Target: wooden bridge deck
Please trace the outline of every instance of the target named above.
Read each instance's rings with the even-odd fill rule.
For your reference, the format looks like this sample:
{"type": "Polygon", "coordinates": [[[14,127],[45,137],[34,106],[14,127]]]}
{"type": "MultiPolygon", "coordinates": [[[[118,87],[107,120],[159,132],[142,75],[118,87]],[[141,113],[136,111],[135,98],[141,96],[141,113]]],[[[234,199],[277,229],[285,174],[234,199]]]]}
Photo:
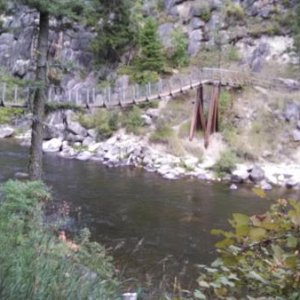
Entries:
{"type": "MultiPolygon", "coordinates": [[[[252,73],[216,68],[204,68],[188,74],[179,74],[166,79],[161,80],[155,83],[150,83],[143,85],[134,85],[113,89],[110,87],[103,89],[75,87],[71,89],[67,90],[53,86],[49,86],[47,103],[58,103],[71,104],[80,107],[106,107],[108,108],[118,106],[124,107],[126,106],[164,98],[171,96],[175,96],[179,94],[198,87],[204,84],[208,84],[235,87],[240,87],[248,85],[255,85],[267,87],[274,86],[274,80],[267,79],[252,73]]],[[[12,86],[4,83],[0,85],[0,101],[4,106],[23,107],[27,104],[35,89],[28,87],[12,86]]]]}

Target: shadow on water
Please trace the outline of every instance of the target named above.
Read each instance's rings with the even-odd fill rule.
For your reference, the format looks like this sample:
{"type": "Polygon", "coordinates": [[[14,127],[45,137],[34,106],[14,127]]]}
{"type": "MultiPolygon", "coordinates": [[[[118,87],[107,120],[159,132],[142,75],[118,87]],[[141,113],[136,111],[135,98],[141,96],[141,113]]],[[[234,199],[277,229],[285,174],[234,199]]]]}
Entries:
{"type": "MultiPolygon", "coordinates": [[[[227,185],[204,183],[191,179],[172,181],[165,180],[156,174],[145,172],[139,169],[121,168],[109,169],[96,162],[85,162],[63,159],[53,155],[45,155],[45,179],[48,185],[52,186],[55,198],[70,203],[73,208],[81,207],[80,223],[90,228],[93,239],[104,244],[113,255],[118,269],[127,278],[134,278],[144,283],[144,287],[159,288],[159,283],[165,282],[166,286],[174,283],[174,278],[183,284],[184,288],[192,288],[196,277],[194,265],[198,263],[208,263],[213,260],[215,254],[213,248],[216,238],[210,235],[210,230],[214,228],[228,228],[227,220],[233,212],[240,212],[250,214],[261,213],[271,205],[269,201],[257,198],[250,189],[242,188],[237,191],[230,191],[227,185]]],[[[15,172],[23,171],[27,163],[28,149],[15,144],[6,142],[0,144],[0,182],[9,179],[15,172]]],[[[269,194],[270,198],[280,197],[287,194],[285,190],[276,189],[269,194]]],[[[136,287],[136,280],[127,280],[127,288],[136,287]]],[[[298,194],[292,194],[288,197],[300,198],[298,194]]]]}

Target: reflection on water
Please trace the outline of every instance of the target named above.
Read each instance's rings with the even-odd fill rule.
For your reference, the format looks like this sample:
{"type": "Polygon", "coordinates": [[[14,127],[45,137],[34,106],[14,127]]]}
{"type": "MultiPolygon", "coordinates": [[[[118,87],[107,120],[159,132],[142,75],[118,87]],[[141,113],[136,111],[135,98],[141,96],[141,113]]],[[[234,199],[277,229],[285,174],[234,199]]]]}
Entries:
{"type": "MultiPolygon", "coordinates": [[[[128,276],[137,277],[145,282],[172,278],[176,277],[186,283],[188,289],[190,283],[195,279],[191,269],[193,264],[210,262],[214,258],[213,244],[217,240],[208,233],[213,228],[227,228],[227,220],[233,212],[255,213],[264,211],[269,205],[268,201],[257,198],[250,190],[245,188],[237,191],[230,191],[227,185],[219,184],[205,184],[193,179],[188,179],[176,181],[167,181],[155,174],[145,172],[139,169],[121,168],[109,169],[96,162],[84,162],[59,158],[53,155],[46,155],[45,160],[45,178],[47,183],[52,186],[55,197],[61,201],[69,201],[73,207],[81,207],[81,222],[90,228],[94,239],[105,244],[114,255],[118,269],[128,276]]],[[[27,161],[27,154],[28,150],[13,143],[0,143],[0,181],[4,181],[18,171],[24,171],[27,161]]],[[[284,191],[276,190],[271,196],[282,193],[284,191]]]]}

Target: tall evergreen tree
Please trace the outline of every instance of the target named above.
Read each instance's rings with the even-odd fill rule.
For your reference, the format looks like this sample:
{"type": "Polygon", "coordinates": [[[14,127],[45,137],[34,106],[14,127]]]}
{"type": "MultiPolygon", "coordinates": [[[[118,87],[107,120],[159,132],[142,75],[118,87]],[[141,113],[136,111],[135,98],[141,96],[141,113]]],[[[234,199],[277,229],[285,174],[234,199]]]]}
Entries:
{"type": "Polygon", "coordinates": [[[42,160],[43,154],[42,150],[43,134],[43,127],[45,106],[47,91],[47,58],[49,29],[49,21],[51,16],[56,17],[67,17],[78,20],[89,7],[90,2],[87,0],[50,0],[52,1],[44,0],[12,0],[17,4],[23,4],[37,10],[39,14],[39,24],[38,43],[36,52],[37,54],[36,82],[36,88],[33,100],[33,112],[32,133],[32,137],[30,151],[29,165],[28,167],[30,178],[33,180],[39,180],[42,176],[42,160]]]}
{"type": "Polygon", "coordinates": [[[120,60],[120,57],[129,46],[134,44],[135,38],[135,29],[132,23],[131,16],[131,10],[134,0],[95,0],[94,4],[97,8],[98,16],[94,22],[96,21],[97,37],[94,41],[93,46],[94,51],[98,57],[99,62],[107,60],[112,61],[120,60]]]}
{"type": "Polygon", "coordinates": [[[163,48],[158,36],[157,29],[157,24],[153,18],[148,18],[145,23],[140,33],[139,42],[140,49],[140,54],[137,61],[137,66],[140,71],[154,71],[160,74],[164,69],[164,61],[165,61],[163,53],[163,48]]]}

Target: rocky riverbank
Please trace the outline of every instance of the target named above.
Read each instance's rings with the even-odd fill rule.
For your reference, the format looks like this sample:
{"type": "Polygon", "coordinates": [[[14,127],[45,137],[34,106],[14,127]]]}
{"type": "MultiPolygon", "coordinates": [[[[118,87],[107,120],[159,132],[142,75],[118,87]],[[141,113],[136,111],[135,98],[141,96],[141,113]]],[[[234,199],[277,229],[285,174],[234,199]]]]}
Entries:
{"type": "MultiPolygon", "coordinates": [[[[246,162],[236,164],[236,168],[230,173],[221,178],[214,172],[213,167],[216,162],[216,157],[209,153],[203,156],[203,160],[191,155],[187,155],[179,157],[166,152],[164,148],[150,143],[146,136],[138,136],[126,133],[125,129],[120,129],[110,138],[99,142],[97,138],[97,134],[94,129],[88,130],[83,127],[79,122],[75,121],[74,112],[68,110],[52,113],[47,119],[47,124],[45,127],[45,140],[43,144],[43,148],[44,152],[56,153],[61,157],[68,159],[75,159],[85,161],[89,160],[98,161],[110,167],[115,167],[130,166],[142,168],[149,172],[156,172],[166,179],[173,180],[188,176],[196,178],[206,181],[219,181],[223,180],[229,183],[231,189],[237,189],[240,184],[252,183],[260,187],[265,190],[270,190],[274,186],[283,186],[287,188],[300,189],[300,166],[295,164],[289,163],[276,164],[267,162],[253,163],[246,162]]],[[[0,126],[0,138],[16,138],[23,144],[29,145],[31,135],[29,123],[29,117],[17,122],[14,127],[7,125],[0,126]],[[20,126],[23,130],[20,134],[20,126]]],[[[220,145],[222,137],[217,134],[212,137],[216,144],[220,145]]],[[[212,141],[212,149],[214,146],[214,141],[212,141]]]]}

